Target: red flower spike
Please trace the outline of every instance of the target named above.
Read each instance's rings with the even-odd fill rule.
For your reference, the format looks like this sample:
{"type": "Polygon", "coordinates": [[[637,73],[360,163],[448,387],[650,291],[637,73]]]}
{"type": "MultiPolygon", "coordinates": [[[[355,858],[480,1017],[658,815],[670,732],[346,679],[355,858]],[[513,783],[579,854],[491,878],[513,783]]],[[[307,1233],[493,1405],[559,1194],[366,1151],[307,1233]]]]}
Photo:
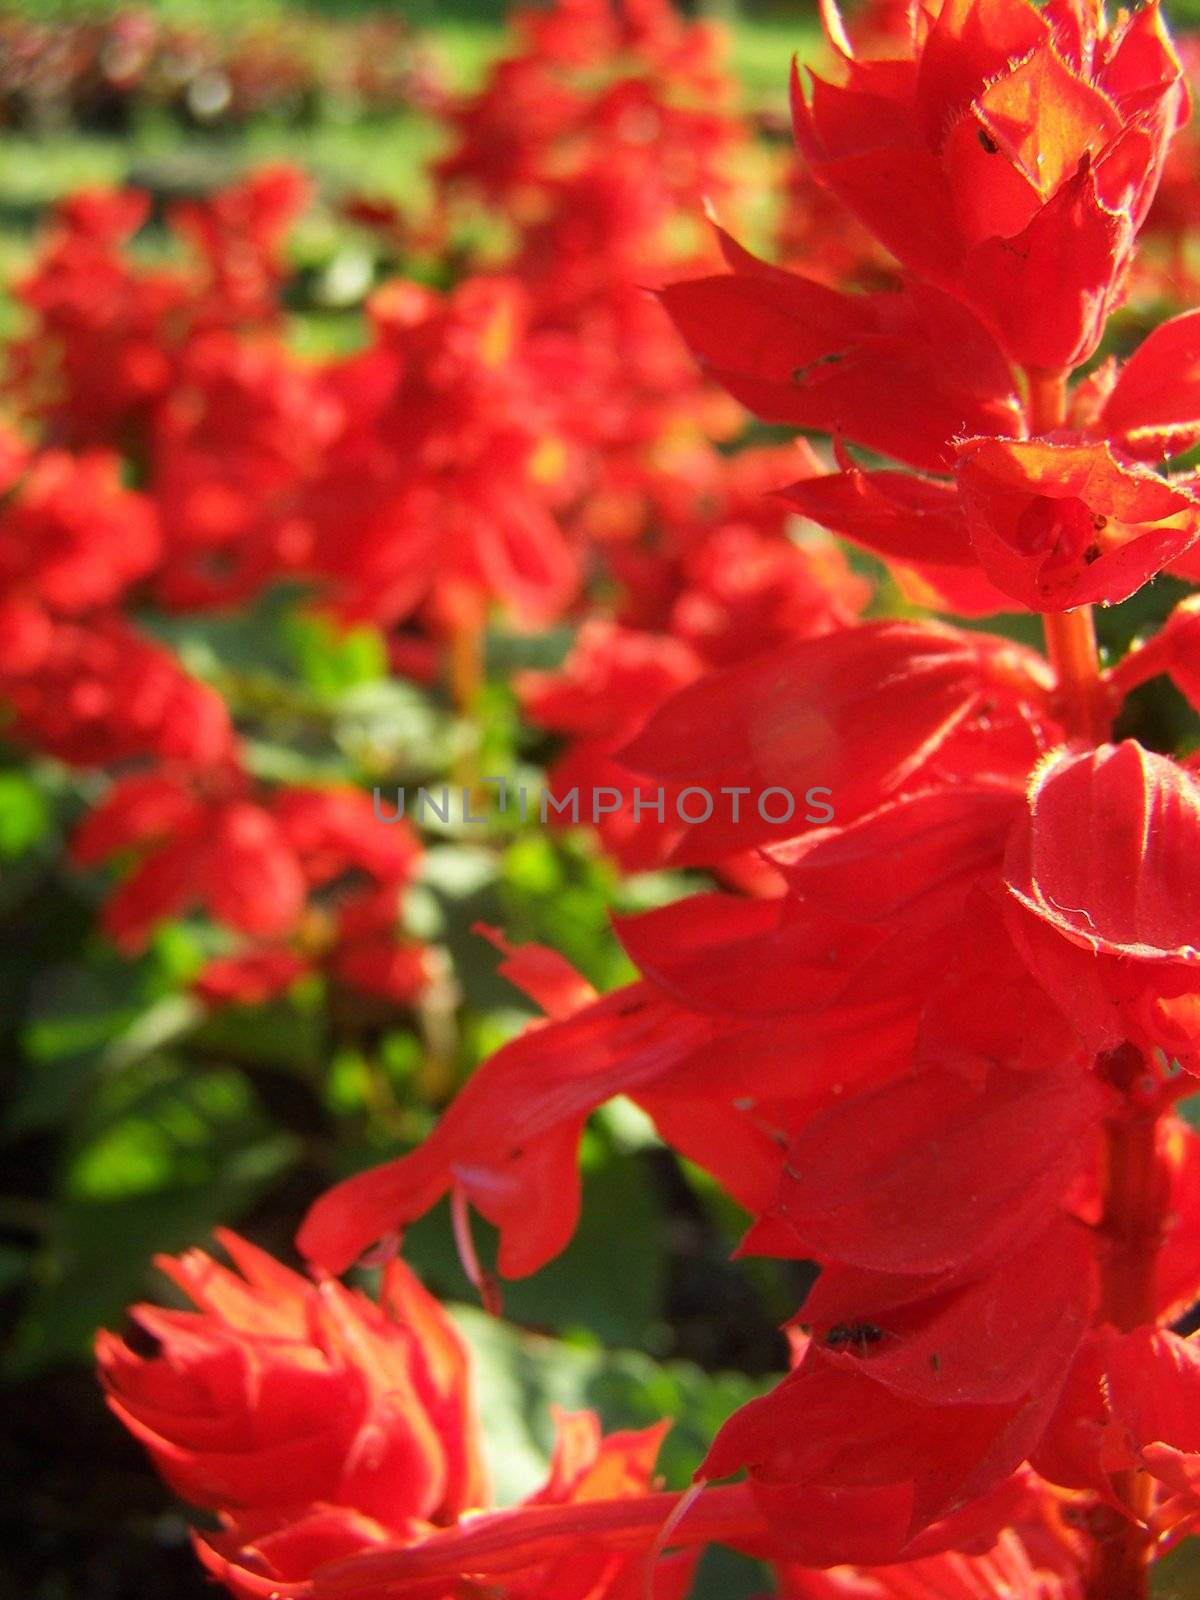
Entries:
{"type": "Polygon", "coordinates": [[[36,456],[0,510],[0,584],[6,594],[22,592],[41,601],[56,616],[82,615],[117,602],[127,588],[150,572],[160,555],[160,531],[155,509],[150,499],[122,488],[120,458],[94,451],[76,458],[59,451],[46,451],[36,456]]]}
{"type": "Polygon", "coordinates": [[[88,866],[127,850],[137,851],[136,866],[106,904],[104,919],[109,934],[128,951],[141,948],[158,922],[200,905],[216,922],[261,940],[295,940],[295,948],[251,948],[209,963],[196,981],[196,991],[211,1003],[261,1000],[280,992],[319,962],[327,975],[355,989],[405,1005],[414,1001],[430,980],[428,951],[402,932],[400,895],[416,871],[420,853],[415,834],[401,821],[381,828],[366,796],[357,790],[279,789],[266,802],[254,799],[249,781],[233,766],[211,772],[137,775],[118,782],[80,827],[73,845],[75,859],[88,866]],[[306,923],[302,915],[314,892],[322,898],[306,923]]]}
{"type": "Polygon", "coordinates": [[[13,713],[12,733],[23,742],[72,765],[100,767],[147,757],[219,766],[234,758],[235,744],[227,707],[214,689],[188,676],[173,653],[141,636],[117,613],[52,625],[43,612],[17,603],[0,610],[0,626],[16,646],[0,663],[0,688],[13,713]]]}
{"type": "Polygon", "coordinates": [[[1200,532],[1200,499],[1183,487],[1171,485],[1143,468],[1118,462],[1106,444],[968,439],[958,445],[957,485],[974,549],[986,574],[999,589],[1033,610],[1063,611],[1096,601],[1110,603],[1125,599],[1164,566],[1187,550],[1200,532]]]}
{"type": "MultiPolygon", "coordinates": [[[[180,914],[199,904],[206,907],[214,919],[250,935],[277,938],[295,929],[304,905],[305,885],[302,872],[279,827],[265,811],[249,802],[235,799],[209,806],[193,800],[187,815],[178,821],[168,837],[154,844],[106,904],[104,915],[105,930],[126,953],[143,950],[155,925],[180,914]]],[[[119,785],[109,803],[119,807],[125,792],[119,785]]],[[[94,846],[85,834],[85,850],[94,846]]]]}
{"type": "Polygon", "coordinates": [[[366,873],[381,884],[402,885],[412,880],[420,860],[420,844],[412,827],[402,817],[381,827],[370,799],[358,789],[292,789],[279,790],[272,798],[271,812],[302,864],[308,883],[321,886],[351,871],[366,873]]]}
{"type": "Polygon", "coordinates": [[[222,1532],[194,1537],[204,1564],[241,1600],[264,1596],[441,1595],[464,1574],[505,1578],[509,1600],[636,1600],[666,1521],[676,1511],[669,1542],[682,1552],[656,1565],[652,1592],[661,1600],[684,1600],[697,1546],[718,1535],[763,1540],[765,1530],[744,1490],[710,1493],[702,1509],[651,1489],[655,1458],[668,1424],[604,1437],[593,1414],[557,1414],[558,1442],[544,1486],[510,1511],[489,1512],[466,1349],[442,1309],[398,1260],[384,1268],[379,1305],[333,1281],[310,1282],[231,1233],[219,1237],[238,1270],[229,1271],[198,1251],[158,1262],[198,1310],[169,1312],[139,1305],[133,1317],[157,1347],[147,1358],[110,1333],[98,1336],[98,1358],[110,1405],[181,1496],[220,1515],[222,1532]]]}
{"type": "Polygon", "coordinates": [[[304,501],[314,529],[314,561],[346,615],[394,622],[426,604],[440,627],[451,627],[461,606],[475,615],[493,599],[505,602],[524,623],[546,623],[561,613],[578,587],[578,561],[555,513],[576,491],[573,439],[567,434],[562,395],[578,378],[576,348],[532,329],[534,300],[515,279],[479,277],[467,280],[443,298],[421,285],[395,280],[370,302],[376,340],[370,349],[326,370],[325,386],[344,418],[325,467],[304,501]]]}
{"type": "Polygon", "coordinates": [[[169,836],[193,815],[194,801],[186,783],[164,772],[152,772],[126,778],[112,788],[102,801],[92,809],[75,834],[71,848],[72,857],[82,866],[93,866],[130,847],[169,836]]]}
{"type": "Polygon", "coordinates": [[[908,55],[888,60],[858,60],[850,51],[832,2],[824,10],[844,81],[831,84],[814,75],[809,99],[795,79],[793,105],[797,142],[815,174],[909,269],[973,306],[998,335],[1009,358],[1021,366],[1058,371],[1079,364],[1096,349],[1109,311],[1118,303],[1137,233],[1153,198],[1169,138],[1187,115],[1182,71],[1152,5],[1106,32],[1071,6],[1058,22],[1021,0],[947,0],[935,16],[917,16],[908,55]]]}
{"type": "Polygon", "coordinates": [[[571,741],[552,774],[557,789],[610,784],[624,806],[598,826],[624,868],[670,860],[711,869],[724,891],[620,922],[640,981],[600,998],[559,957],[497,936],[504,971],[547,1015],[484,1064],[417,1150],[336,1188],[300,1235],[323,1266],[341,1267],[446,1195],[476,1284],[492,1287],[469,1241],[473,1205],[500,1230],[499,1270],[539,1267],[575,1227],[580,1132],[595,1106],[625,1093],[750,1216],[742,1251],[805,1259],[820,1269],[792,1331],[796,1368],[775,1392],[731,1416],[702,1473],[747,1472],[749,1483],[666,1495],[651,1486],[660,1429],[605,1439],[591,1416],[564,1417],[545,1487],[514,1508],[492,1511],[485,1500],[463,1350],[439,1308],[393,1264],[383,1302],[311,1282],[230,1239],[240,1276],[192,1254],[171,1273],[200,1310],[137,1312],[153,1356],[109,1336],[100,1341],[113,1402],[174,1484],[217,1514],[201,1557],[240,1600],[437,1600],[480,1588],[509,1600],[682,1600],[697,1547],[710,1539],[784,1565],[782,1596],[1129,1600],[1144,1562],[1200,1525],[1200,1394],[1193,1344],[1162,1331],[1200,1292],[1198,1137],[1167,1115],[1182,1087],[1176,1064],[1200,1073],[1200,788],[1195,759],[1106,743],[1122,695],[1160,672],[1200,703],[1195,605],[1101,674],[1087,606],[1126,597],[1161,569],[1200,574],[1200,485],[1150,469],[1200,442],[1200,337],[1193,312],[1070,387],[1131,283],[1162,287],[1182,258],[1188,229],[1186,150],[1164,226],[1180,253],[1132,276],[1137,236],[1188,97],[1155,5],[1107,25],[1099,0],[882,0],[855,24],[853,45],[829,0],[823,13],[835,60],[806,96],[796,89],[796,136],[814,168],[790,237],[813,251],[803,278],[763,264],[721,233],[724,276],[696,276],[661,297],[712,376],[764,418],[833,438],[836,473],[805,448],[744,452],[732,466],[715,446],[734,439],[736,407],[706,393],[661,305],[635,285],[660,282],[674,250],[665,241],[741,139],[709,44],[659,0],[564,0],[519,22],[522,52],[448,115],[460,135],[426,242],[440,248],[465,198],[498,200],[515,234],[502,279],[489,274],[442,291],[393,283],[372,304],[368,350],[324,365],[299,362],[275,338],[283,239],[304,187],[276,173],[171,218],[194,258],[149,272],[127,257],[143,211],[126,199],[87,196],[62,208],[57,231],[24,293],[36,333],[16,350],[25,412],[69,447],[119,449],[144,468],[144,494],[113,478],[113,456],[32,455],[0,436],[0,685],[11,732],[76,764],[118,768],[75,845],[82,864],[124,857],[105,920],[130,952],[162,918],[197,908],[238,936],[195,988],[212,1003],[263,999],[306,973],[383,998],[392,1014],[415,1003],[440,961],[402,932],[420,845],[404,826],[380,827],[360,793],[267,788],[239,768],[223,703],[107,610],[148,586],[160,601],[191,606],[248,594],[283,573],[317,577],[340,612],[403,625],[392,664],[437,677],[429,631],[455,637],[453,697],[470,710],[481,627],[489,605],[544,624],[564,615],[592,574],[613,599],[561,671],[526,683],[527,709],[571,741]],[[1020,605],[1047,618],[1047,660],[1005,640],[936,624],[854,621],[868,597],[827,541],[793,541],[795,511],[883,556],[906,600],[978,616],[1020,605]],[[628,821],[632,794],[742,796],[708,822],[628,821]],[[776,822],[757,803],[771,789],[795,810],[776,822]],[[912,470],[852,459],[854,442],[912,470]],[[853,209],[849,228],[831,219],[830,195],[853,209]]]}

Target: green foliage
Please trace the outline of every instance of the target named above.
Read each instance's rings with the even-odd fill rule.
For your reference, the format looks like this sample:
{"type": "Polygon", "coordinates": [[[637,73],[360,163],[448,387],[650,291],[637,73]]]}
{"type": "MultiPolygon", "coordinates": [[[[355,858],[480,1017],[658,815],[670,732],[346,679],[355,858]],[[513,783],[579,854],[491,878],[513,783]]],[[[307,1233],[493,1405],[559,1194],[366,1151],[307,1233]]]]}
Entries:
{"type": "Polygon", "coordinates": [[[766,1387],[738,1373],[709,1374],[686,1362],[657,1362],[636,1351],[582,1349],[522,1331],[465,1305],[454,1309],[455,1319],[469,1342],[477,1367],[484,1430],[498,1501],[507,1502],[538,1486],[553,1442],[552,1406],[568,1410],[592,1409],[603,1416],[608,1428],[641,1428],[655,1425],[664,1415],[675,1419],[660,1454],[660,1468],[669,1487],[685,1487],[718,1427],[730,1413],[766,1387]]]}
{"type": "Polygon", "coordinates": [[[72,1128],[73,1137],[63,1156],[45,1238],[32,1263],[34,1288],[16,1332],[8,1364],[10,1374],[23,1375],[65,1358],[85,1355],[97,1326],[119,1323],[129,1302],[144,1288],[149,1258],[202,1241],[214,1225],[238,1214],[279,1175],[296,1153],[295,1142],[265,1119],[246,1080],[233,1070],[200,1073],[162,1056],[151,1055],[136,1067],[105,1078],[72,1128]]]}

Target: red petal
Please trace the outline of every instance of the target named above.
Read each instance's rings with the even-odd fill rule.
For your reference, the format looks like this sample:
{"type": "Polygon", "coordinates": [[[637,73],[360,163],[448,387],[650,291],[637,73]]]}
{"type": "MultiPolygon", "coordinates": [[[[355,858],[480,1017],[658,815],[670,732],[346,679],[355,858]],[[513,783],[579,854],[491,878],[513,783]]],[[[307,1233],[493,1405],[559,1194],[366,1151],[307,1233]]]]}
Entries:
{"type": "Polygon", "coordinates": [[[1042,765],[1031,786],[1028,812],[1014,830],[1006,861],[1006,879],[1011,893],[1033,913],[1074,943],[1093,951],[1145,961],[1183,961],[1200,964],[1200,784],[1174,762],[1128,741],[1081,755],[1062,754],[1042,765]]]}
{"type": "Polygon", "coordinates": [[[1200,500],[1140,467],[1122,466],[1104,444],[1053,444],[1043,439],[1015,442],[975,438],[959,445],[958,487],[974,547],[987,575],[1001,590],[1034,609],[1056,612],[1096,601],[1113,602],[1124,599],[1190,546],[1200,529],[1200,500]]]}
{"type": "Polygon", "coordinates": [[[1162,323],[1151,332],[1121,369],[1116,383],[1103,408],[1097,426],[1130,453],[1149,460],[1163,459],[1182,452],[1200,440],[1200,311],[1192,311],[1162,323]]]}

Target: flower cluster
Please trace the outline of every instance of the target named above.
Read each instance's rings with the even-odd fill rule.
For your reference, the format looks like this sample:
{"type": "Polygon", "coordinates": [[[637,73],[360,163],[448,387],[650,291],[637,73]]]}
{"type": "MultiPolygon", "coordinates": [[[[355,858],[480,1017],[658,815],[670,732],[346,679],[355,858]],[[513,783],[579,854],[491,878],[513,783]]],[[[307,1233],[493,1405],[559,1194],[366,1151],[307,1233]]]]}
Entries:
{"type": "MultiPolygon", "coordinates": [[[[120,766],[120,779],[81,834],[76,861],[136,868],[109,904],[104,925],[127,951],[182,909],[203,907],[216,925],[244,940],[199,976],[205,998],[258,1000],[314,966],[373,991],[409,996],[427,965],[399,925],[397,892],[412,874],[374,861],[369,815],[336,871],[360,879],[328,927],[331,871],[316,879],[280,839],[276,803],[249,772],[235,729],[246,710],[192,677],[141,625],[146,608],[186,616],[253,604],[283,581],[306,584],[337,628],[366,622],[385,631],[398,670],[422,679],[443,675],[458,706],[470,712],[480,689],[482,633],[490,614],[529,628],[580,616],[589,598],[615,587],[622,596],[616,647],[687,664],[607,700],[603,730],[546,702],[546,725],[585,736],[567,763],[598,783],[607,750],[629,735],[668,690],[773,639],[802,638],[855,615],[868,595],[829,538],[799,549],[788,539],[789,508],[765,495],[786,474],[775,451],[749,451],[730,473],[718,448],[738,423],[729,401],[704,382],[644,283],[690,267],[671,234],[742,141],[714,37],[650,3],[626,14],[587,4],[524,20],[521,53],[499,62],[477,96],[447,111],[459,145],[440,170],[440,208],[464,227],[477,206],[502,206],[520,221],[507,254],[442,292],[405,279],[385,283],[369,301],[366,347],[348,356],[301,359],[285,339],[286,234],[312,192],[293,168],[265,168],[208,199],[172,205],[165,220],[178,248],[167,265],[137,250],[151,202],[135,192],[83,191],[58,207],[34,268],[16,288],[28,323],[8,353],[8,395],[39,446],[5,435],[0,471],[11,492],[0,513],[4,693],[22,743],[84,768],[120,766]],[[525,130],[520,180],[489,173],[499,143],[481,132],[506,104],[510,76],[557,84],[558,122],[525,130]],[[600,174],[618,184],[609,205],[594,192],[600,174]]],[[[353,796],[328,795],[335,832],[353,796]]],[[[640,849],[643,862],[665,853],[662,840],[640,849]]],[[[609,843],[629,863],[616,823],[609,843]]]]}
{"type": "Polygon", "coordinates": [[[264,785],[245,769],[229,725],[175,665],[170,692],[115,700],[101,663],[133,587],[183,610],[304,577],[334,615],[388,628],[399,662],[418,638],[464,711],[478,700],[484,620],[582,623],[571,655],[518,685],[530,721],[566,736],[555,786],[833,795],[832,820],[780,831],[758,808],[659,818],[616,807],[601,841],[626,871],[668,863],[710,873],[718,886],[615,923],[636,979],[602,996],[546,948],[506,949],[505,972],[546,1013],[472,1074],[423,1144],[323,1194],[297,1236],[311,1282],[228,1237],[242,1280],[196,1255],[170,1266],[199,1313],[136,1312],[154,1354],[103,1336],[100,1357],[112,1403],[179,1493],[221,1518],[202,1559],[236,1595],[372,1600],[491,1592],[517,1600],[683,1595],[699,1548],[717,1542],[769,1563],[785,1597],[1018,1595],[1023,1600],[1139,1600],[1152,1565],[1200,1526],[1200,1352],[1177,1323],[1200,1299],[1200,1138],[1178,1110],[1200,1072],[1200,768],[1138,733],[1132,691],[1162,676],[1200,710],[1200,609],[1184,598],[1157,632],[1102,661],[1091,607],[1123,602],[1157,576],[1200,574],[1197,389],[1200,312],[1184,312],[1110,354],[1188,90],[1155,2],[1111,24],[1090,0],[957,0],[875,15],[858,49],[827,0],[828,69],[793,84],[794,133],[806,170],[782,229],[794,271],[759,260],[724,231],[670,255],[671,220],[726,188],[744,143],[715,90],[711,39],[651,1],[570,0],[521,21],[520,46],[452,116],[432,238],[483,206],[505,211],[508,253],[444,290],[398,280],[375,296],[365,350],[303,364],[271,326],[279,210],[238,190],[184,225],[202,268],[140,275],[120,252],[128,201],[78,201],[25,294],[43,322],[22,354],[20,388],[49,439],[30,459],[14,442],[0,541],[17,731],[64,759],[98,764],[109,715],[144,770],[120,776],[77,834],[77,858],[133,864],[105,914],[109,934],[132,951],[158,920],[196,903],[251,943],[207,975],[208,992],[262,995],[312,969],[403,999],[422,982],[423,953],[395,931],[394,900],[418,866],[418,841],[374,824],[362,795],[264,785]],[[593,1418],[564,1418],[546,1487],[503,1510],[488,1506],[461,1345],[436,1306],[393,1258],[377,1305],[332,1279],[448,1197],[465,1266],[494,1308],[497,1287],[470,1240],[471,1207],[499,1232],[498,1275],[528,1276],[566,1247],[580,1213],[579,1145],[589,1114],[622,1095],[748,1215],[740,1251],[819,1268],[793,1319],[789,1374],[726,1419],[684,1494],[653,1485],[657,1432],[603,1439],[593,1418]],[[726,459],[737,416],[710,382],[767,424],[825,436],[831,452],[759,445],[726,459]],[[877,557],[897,603],[863,620],[872,593],[828,535],[877,557]],[[963,621],[1015,612],[1039,616],[1047,650],[963,621]],[[101,408],[85,388],[102,350],[122,380],[101,408]],[[141,461],[144,488],[122,487],[112,450],[141,461]],[[831,260],[805,260],[839,210],[831,260]],[[56,365],[32,381],[53,328],[56,365]]]}

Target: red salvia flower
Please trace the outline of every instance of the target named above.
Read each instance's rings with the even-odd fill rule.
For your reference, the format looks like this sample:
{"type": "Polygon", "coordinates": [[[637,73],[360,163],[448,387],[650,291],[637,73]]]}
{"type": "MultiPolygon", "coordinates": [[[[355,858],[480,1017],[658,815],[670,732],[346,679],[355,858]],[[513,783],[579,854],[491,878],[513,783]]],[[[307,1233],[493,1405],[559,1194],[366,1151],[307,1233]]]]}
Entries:
{"type": "Polygon", "coordinates": [[[137,864],[104,906],[103,923],[115,943],[130,952],[141,950],[160,921],[203,907],[216,922],[255,941],[240,953],[212,961],[197,978],[196,991],[211,1002],[260,1000],[287,988],[299,975],[317,968],[350,987],[404,1004],[415,1000],[432,976],[427,950],[402,930],[400,895],[417,870],[421,849],[406,822],[381,827],[366,796],[356,790],[281,789],[267,800],[257,797],[241,772],[232,767],[202,775],[163,770],[121,779],[85,820],[72,842],[75,859],[84,866],[132,853],[137,864]]]}
{"type": "Polygon", "coordinates": [[[957,474],[960,500],[973,547],[986,574],[999,589],[1037,610],[1069,609],[1095,601],[1114,602],[1125,598],[1184,552],[1200,534],[1200,499],[1183,487],[1175,487],[1143,468],[1117,461],[1106,444],[969,439],[959,445],[957,474]]]}
{"type": "Polygon", "coordinates": [[[147,497],[122,488],[119,458],[97,452],[75,457],[56,450],[34,456],[0,508],[0,590],[8,597],[19,596],[41,604],[56,616],[79,616],[111,605],[156,565],[160,552],[160,531],[153,504],[147,497]]]}
{"type": "Polygon", "coordinates": [[[826,29],[840,68],[837,83],[814,75],[809,95],[795,82],[793,105],[797,143],[816,176],[914,273],[971,305],[988,321],[1014,363],[1048,371],[1076,365],[1091,355],[1121,294],[1138,233],[1153,199],[1169,139],[1188,113],[1181,67],[1152,5],[1106,29],[1102,12],[1070,0],[1040,10],[1024,0],[949,0],[935,13],[915,10],[908,49],[889,60],[857,60],[831,2],[824,10],[826,29]]]}
{"type": "Polygon", "coordinates": [[[465,1348],[447,1318],[405,1267],[396,1261],[386,1269],[379,1306],[331,1281],[315,1285],[236,1236],[224,1231],[219,1239],[239,1270],[233,1273],[199,1251],[158,1262],[199,1309],[179,1312],[142,1305],[132,1313],[139,1328],[157,1343],[156,1354],[146,1357],[112,1334],[101,1334],[97,1350],[111,1406],[146,1446],[159,1469],[184,1500],[232,1514],[285,1523],[315,1503],[354,1511],[387,1527],[404,1527],[409,1521],[444,1522],[481,1503],[488,1492],[479,1459],[465,1348]]]}
{"type": "Polygon", "coordinates": [[[374,302],[377,346],[328,374],[328,383],[345,416],[345,427],[333,443],[329,467],[313,487],[308,507],[315,524],[315,566],[330,581],[339,603],[351,614],[396,621],[426,603],[442,626],[490,599],[503,601],[523,620],[552,618],[567,604],[578,582],[577,563],[555,518],[554,507],[571,485],[569,440],[557,402],[559,354],[528,334],[529,304],[518,283],[478,278],[443,300],[415,284],[394,284],[374,302]]]}
{"type": "Polygon", "coordinates": [[[13,714],[12,730],[22,741],[75,766],[101,766],[151,756],[176,761],[219,764],[231,758],[234,742],[227,708],[217,692],[187,675],[172,652],[138,634],[121,616],[109,613],[81,622],[50,623],[42,610],[16,600],[0,605],[0,630],[4,637],[4,660],[0,667],[0,686],[13,714]]]}
{"type": "MultiPolygon", "coordinates": [[[[131,1312],[140,1335],[155,1343],[150,1356],[113,1334],[100,1333],[96,1351],[110,1406],[146,1448],[162,1475],[182,1498],[218,1513],[223,1531],[196,1538],[202,1560],[237,1596],[431,1593],[429,1576],[464,1570],[479,1578],[513,1575],[504,1592],[515,1600],[632,1600],[640,1591],[644,1561],[658,1530],[654,1517],[644,1520],[631,1541],[624,1529],[607,1538],[602,1516],[589,1526],[588,1509],[645,1496],[666,1425],[604,1437],[592,1413],[556,1414],[557,1442],[545,1484],[514,1509],[483,1514],[491,1501],[473,1401],[469,1355],[450,1319],[406,1267],[394,1259],[383,1271],[378,1303],[331,1280],[309,1281],[230,1232],[217,1235],[238,1270],[229,1271],[198,1250],[158,1263],[198,1309],[172,1312],[143,1303],[131,1312]],[[523,1547],[495,1539],[493,1530],[527,1525],[523,1547]]],[[[685,1554],[664,1563],[652,1589],[658,1600],[683,1600],[693,1559],[685,1554]]]]}

